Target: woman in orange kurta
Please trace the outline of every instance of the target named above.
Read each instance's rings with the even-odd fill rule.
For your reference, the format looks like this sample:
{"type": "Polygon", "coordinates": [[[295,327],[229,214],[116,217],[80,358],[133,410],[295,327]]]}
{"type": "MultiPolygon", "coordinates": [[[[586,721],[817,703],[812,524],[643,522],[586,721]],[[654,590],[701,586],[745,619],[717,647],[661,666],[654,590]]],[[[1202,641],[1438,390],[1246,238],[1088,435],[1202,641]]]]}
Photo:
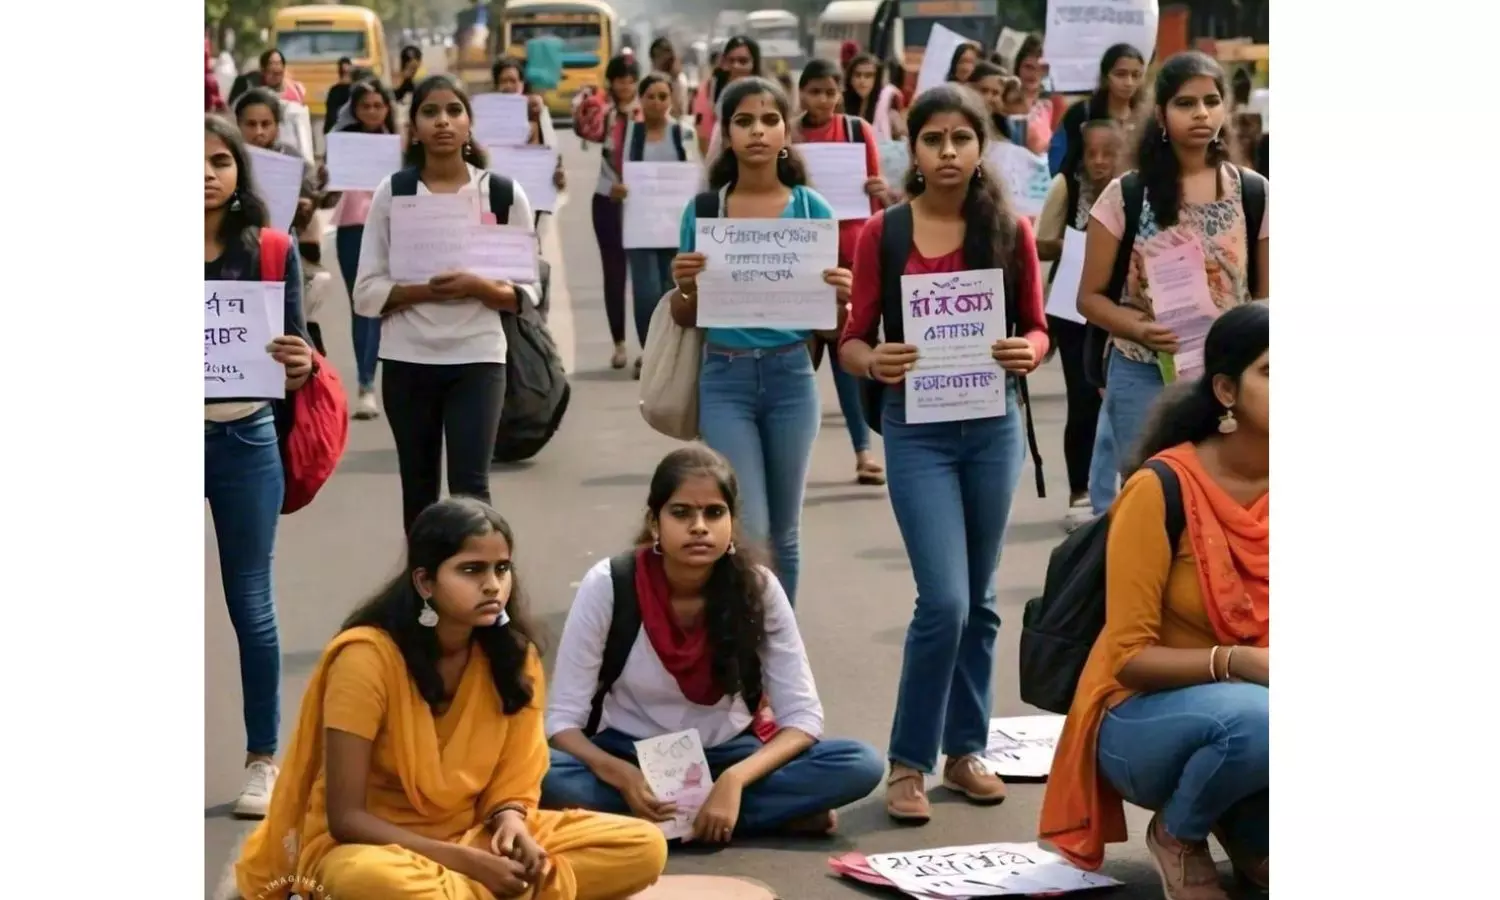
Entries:
{"type": "Polygon", "coordinates": [[[383,900],[486,900],[523,895],[536,900],[607,900],[629,896],[656,881],[666,864],[666,842],[657,826],[632,819],[582,811],[551,812],[536,808],[550,756],[543,730],[544,686],[539,654],[524,616],[511,560],[513,541],[509,526],[492,508],[472,498],[449,498],[428,508],[412,523],[406,571],[349,620],[325,652],[307,687],[294,740],[265,819],[247,841],[235,873],[241,897],[379,898],[383,900]]]}
{"type": "Polygon", "coordinates": [[[1268,890],[1269,716],[1269,491],[1268,487],[1269,343],[1268,307],[1257,302],[1230,310],[1215,322],[1206,340],[1203,375],[1163,396],[1140,456],[1164,461],[1179,478],[1186,525],[1179,547],[1169,547],[1165,529],[1166,503],[1160,478],[1148,468],[1131,475],[1109,516],[1106,621],[1082,675],[1053,763],[1041,817],[1040,835],[1085,869],[1098,869],[1107,843],[1127,840],[1121,799],[1155,811],[1145,839],[1170,900],[1224,900],[1206,838],[1218,835],[1240,876],[1268,890]]]}

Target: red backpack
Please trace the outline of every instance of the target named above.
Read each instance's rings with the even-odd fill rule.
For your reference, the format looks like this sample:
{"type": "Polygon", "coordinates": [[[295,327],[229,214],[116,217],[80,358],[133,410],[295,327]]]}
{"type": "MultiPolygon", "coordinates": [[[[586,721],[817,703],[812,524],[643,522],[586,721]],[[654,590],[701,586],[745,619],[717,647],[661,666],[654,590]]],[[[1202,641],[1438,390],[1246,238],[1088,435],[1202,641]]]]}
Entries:
{"type": "MultiPolygon", "coordinates": [[[[308,505],[334,472],[347,445],[349,428],[347,398],[336,369],[313,349],[314,369],[307,382],[278,406],[277,425],[285,485],[281,514],[290,514],[308,505]]],[[[290,237],[273,229],[263,228],[260,234],[260,275],[262,281],[282,282],[285,278],[285,260],[291,248],[290,237]]]]}

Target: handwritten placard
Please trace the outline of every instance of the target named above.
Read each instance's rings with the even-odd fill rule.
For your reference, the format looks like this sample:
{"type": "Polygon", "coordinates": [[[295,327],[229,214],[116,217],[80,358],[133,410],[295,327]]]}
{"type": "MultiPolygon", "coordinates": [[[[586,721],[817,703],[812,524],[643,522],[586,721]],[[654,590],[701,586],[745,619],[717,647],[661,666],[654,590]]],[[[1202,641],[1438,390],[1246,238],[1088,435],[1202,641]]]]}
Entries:
{"type": "Polygon", "coordinates": [[[989,269],[934,275],[903,275],[901,280],[904,339],[919,350],[915,369],[907,374],[905,386],[905,412],[907,423],[933,423],[1006,415],[1005,372],[992,357],[991,344],[1006,336],[1003,270],[989,269]]]}
{"type": "Polygon", "coordinates": [[[698,323],[699,327],[808,329],[825,330],[837,326],[836,290],[824,282],[823,271],[837,266],[838,222],[828,219],[702,219],[697,222],[696,249],[706,256],[705,268],[698,278],[698,323]]]}
{"type": "Polygon", "coordinates": [[[987,897],[1069,892],[1121,885],[1114,878],[1077,869],[1058,855],[1042,850],[1037,844],[991,843],[984,844],[867,855],[866,860],[870,868],[901,890],[921,896],[952,897],[987,897]]]}
{"type": "Polygon", "coordinates": [[[559,156],[556,150],[540,146],[496,148],[491,154],[491,171],[508,177],[521,186],[534,212],[555,212],[557,200],[557,192],[553,181],[559,156]]]}
{"type": "Polygon", "coordinates": [[[253,281],[204,281],[205,322],[204,327],[204,400],[231,398],[242,399],[281,399],[285,397],[285,368],[268,354],[267,345],[284,331],[284,284],[253,281]]]}
{"type": "Polygon", "coordinates": [[[473,111],[473,139],[487,148],[506,148],[527,144],[530,136],[530,126],[528,110],[528,98],[521,94],[486,93],[473,96],[471,100],[473,111]]]}
{"type": "Polygon", "coordinates": [[[1013,209],[1017,214],[1032,217],[1040,215],[1052,182],[1047,156],[1032,153],[1025,147],[1005,141],[998,141],[991,145],[986,160],[987,166],[1001,177],[1007,187],[1013,209]]]}
{"type": "Polygon", "coordinates": [[[291,228],[300,196],[306,162],[300,157],[254,147],[248,147],[257,193],[269,208],[271,226],[279,231],[287,231],[291,228]]]}
{"type": "Polygon", "coordinates": [[[1097,87],[1099,60],[1110,46],[1121,43],[1132,45],[1148,60],[1152,59],[1158,30],[1159,0],[1048,0],[1044,44],[1044,56],[1048,63],[1054,90],[1061,93],[1086,92],[1097,87]]]}
{"type": "Polygon", "coordinates": [[[465,234],[461,269],[491,280],[519,283],[535,283],[539,281],[538,261],[539,249],[536,234],[526,227],[475,224],[468,227],[465,234]]]}
{"type": "Polygon", "coordinates": [[[384,179],[401,168],[401,139],[399,135],[372,134],[352,132],[330,132],[325,138],[328,179],[327,190],[332,191],[356,190],[375,191],[384,179]]]}
{"type": "MultiPolygon", "coordinates": [[[[1175,377],[1195,377],[1203,370],[1205,338],[1220,312],[1213,300],[1207,279],[1205,254],[1196,238],[1189,238],[1176,246],[1149,246],[1144,261],[1146,283],[1157,323],[1170,329],[1177,336],[1179,348],[1174,358],[1175,377]]],[[[1160,236],[1164,240],[1182,234],[1175,229],[1160,236]]]]}
{"type": "Polygon", "coordinates": [[[1049,775],[1057,744],[1065,722],[1065,717],[1056,715],[991,718],[986,749],[980,758],[981,764],[1001,778],[1044,779],[1049,775]]]}
{"type": "Polygon", "coordinates": [[[1046,306],[1046,314],[1067,321],[1085,325],[1086,319],[1078,311],[1077,302],[1082,275],[1087,241],[1086,233],[1070,227],[1066,227],[1061,255],[1050,285],[1046,306]]]}
{"type": "Polygon", "coordinates": [[[668,841],[690,835],[697,815],[712,790],[713,782],[698,730],[690,730],[637,741],[635,745],[640,769],[657,800],[676,804],[676,815],[670,822],[658,823],[668,841]]]}
{"type": "Polygon", "coordinates": [[[865,144],[818,142],[797,145],[797,150],[804,160],[810,185],[830,204],[838,220],[863,220],[871,217],[871,202],[864,185],[870,176],[865,144]]]}
{"type": "Polygon", "coordinates": [[[627,249],[640,248],[652,249],[677,248],[680,239],[679,230],[684,207],[691,202],[701,188],[703,177],[703,166],[694,162],[628,162],[624,163],[624,182],[628,190],[623,209],[623,247],[627,249]]]}
{"type": "Polygon", "coordinates": [[[881,140],[878,144],[881,174],[889,186],[899,188],[903,185],[906,174],[910,166],[910,152],[908,144],[904,141],[892,140],[881,140]]]}
{"type": "Polygon", "coordinates": [[[465,236],[469,227],[479,222],[478,196],[468,192],[459,194],[423,194],[391,198],[389,265],[392,280],[402,284],[422,283],[439,274],[460,269],[463,261],[465,236]]]}

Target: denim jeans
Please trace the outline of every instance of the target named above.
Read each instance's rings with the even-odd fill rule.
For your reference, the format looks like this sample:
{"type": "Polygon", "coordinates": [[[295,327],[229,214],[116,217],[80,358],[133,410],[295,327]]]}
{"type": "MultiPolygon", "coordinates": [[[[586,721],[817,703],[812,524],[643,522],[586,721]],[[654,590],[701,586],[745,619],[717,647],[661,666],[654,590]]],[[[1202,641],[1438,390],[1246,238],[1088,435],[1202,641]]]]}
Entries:
{"type": "MultiPolygon", "coordinates": [[[[880,785],[885,767],[874,747],[851,739],[822,739],[778,769],[744,789],[736,835],[768,834],[799,818],[839,808],[864,798],[880,785]]],[[[549,769],[542,783],[541,807],[551,809],[583,809],[625,815],[632,814],[620,793],[600,779],[577,758],[553,748],[549,769]]],[[[756,752],[763,744],[753,734],[747,733],[704,751],[713,777],[756,752]]],[[[635,739],[611,728],[594,735],[594,744],[612,755],[636,764],[635,739]]]]}
{"type": "Polygon", "coordinates": [[[860,381],[858,377],[847,372],[838,364],[836,345],[830,352],[830,361],[839,405],[849,433],[853,449],[856,454],[868,451],[870,447],[870,431],[864,417],[861,398],[860,381]]]}
{"type": "Polygon", "coordinates": [[[800,520],[811,453],[820,426],[821,408],[811,359],[803,342],[776,348],[745,350],[707,346],[699,381],[699,426],[704,442],[728,458],[739,480],[742,526],[748,538],[767,544],[774,557],[774,567],[789,599],[795,604],[800,558],[800,520]]]}
{"type": "Polygon", "coordinates": [[[354,285],[357,277],[364,226],[339,226],[336,231],[336,248],[339,267],[347,289],[351,304],[352,337],[356,363],[359,390],[373,390],[378,363],[382,320],[378,317],[365,317],[353,312],[354,285]]]}
{"type": "Polygon", "coordinates": [[[1221,683],[1168,690],[1133,696],[1105,714],[1099,732],[1097,754],[1101,773],[1127,802],[1160,813],[1166,832],[1182,841],[1202,841],[1216,825],[1223,828],[1225,841],[1257,857],[1269,853],[1269,690],[1251,683],[1221,683]]]}
{"type": "Polygon", "coordinates": [[[1107,361],[1108,370],[1103,409],[1115,450],[1116,468],[1136,453],[1136,446],[1141,439],[1149,414],[1165,386],[1157,363],[1142,363],[1127,358],[1112,348],[1107,361]]]}
{"type": "Polygon", "coordinates": [[[205,494],[212,516],[227,607],[238,643],[247,749],[249,753],[275,755],[278,740],[280,657],[277,619],[272,588],[272,561],[275,536],[284,494],[284,478],[273,414],[267,407],[240,420],[227,423],[205,422],[205,494]]]}
{"type": "Polygon", "coordinates": [[[1090,465],[1088,487],[1091,506],[1094,515],[1101,515],[1108,511],[1118,494],[1120,482],[1120,459],[1108,417],[1101,405],[1098,414],[1098,420],[1090,465]]]}
{"type": "Polygon", "coordinates": [[[674,286],[671,271],[671,263],[677,252],[675,249],[626,249],[629,275],[633,292],[633,312],[636,330],[640,346],[644,348],[652,315],[664,294],[674,286]]]}
{"type": "Polygon", "coordinates": [[[1007,415],[959,422],[906,425],[903,390],[884,391],[883,430],[890,499],[913,571],[918,596],[906,639],[889,751],[889,760],[927,773],[935,770],[939,749],[951,758],[981,752],[986,746],[991,709],[994,651],[1000,625],[994,582],[1003,536],[1024,460],[1024,427],[1013,384],[1007,388],[1007,415]]]}

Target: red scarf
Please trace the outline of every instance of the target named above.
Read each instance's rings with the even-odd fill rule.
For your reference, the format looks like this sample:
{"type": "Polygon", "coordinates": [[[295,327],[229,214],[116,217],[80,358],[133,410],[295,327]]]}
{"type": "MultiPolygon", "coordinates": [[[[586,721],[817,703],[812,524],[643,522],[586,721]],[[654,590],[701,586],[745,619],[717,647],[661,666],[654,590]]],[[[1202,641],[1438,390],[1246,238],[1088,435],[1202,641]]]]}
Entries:
{"type": "Polygon", "coordinates": [[[706,629],[700,626],[689,631],[677,626],[672,614],[670,593],[662,558],[647,547],[637,551],[635,583],[643,628],[650,643],[667,671],[673,676],[686,699],[698,705],[715,706],[725,695],[714,679],[706,629]]]}

